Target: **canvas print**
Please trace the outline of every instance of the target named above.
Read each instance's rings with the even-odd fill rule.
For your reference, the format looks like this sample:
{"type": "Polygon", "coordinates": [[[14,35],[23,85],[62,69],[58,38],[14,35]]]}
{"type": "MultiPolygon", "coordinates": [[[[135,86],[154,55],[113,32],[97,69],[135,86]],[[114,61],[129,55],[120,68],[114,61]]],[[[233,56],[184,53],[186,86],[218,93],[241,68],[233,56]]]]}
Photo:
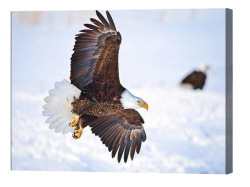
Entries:
{"type": "Polygon", "coordinates": [[[226,85],[233,84],[227,80],[232,70],[226,71],[230,55],[228,49],[233,46],[227,45],[228,27],[232,20],[228,19],[227,9],[182,9],[178,10],[110,10],[19,12],[11,12],[12,88],[12,129],[11,135],[12,155],[11,170],[47,171],[122,172],[180,173],[215,174],[229,173],[227,156],[231,154],[231,143],[227,144],[227,121],[226,104],[231,101],[226,99],[230,89],[226,85]]]}

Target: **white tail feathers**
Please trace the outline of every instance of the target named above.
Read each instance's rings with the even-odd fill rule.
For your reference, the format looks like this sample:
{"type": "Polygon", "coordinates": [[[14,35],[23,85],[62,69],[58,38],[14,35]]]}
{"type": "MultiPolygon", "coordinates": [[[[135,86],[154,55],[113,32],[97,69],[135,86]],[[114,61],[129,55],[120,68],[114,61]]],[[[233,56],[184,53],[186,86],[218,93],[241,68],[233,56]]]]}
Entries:
{"type": "Polygon", "coordinates": [[[71,104],[74,100],[74,98],[78,99],[80,95],[81,91],[76,87],[74,85],[70,84],[70,82],[64,79],[60,82],[56,82],[55,85],[55,89],[53,89],[49,90],[49,96],[44,99],[46,103],[43,107],[43,113],[42,111],[43,116],[49,116],[49,117],[46,121],[46,123],[50,124],[49,128],[51,129],[55,129],[55,133],[62,132],[65,134],[69,132],[69,131],[73,132],[74,128],[69,126],[69,123],[74,119],[76,115],[71,112],[72,108],[71,104]]]}

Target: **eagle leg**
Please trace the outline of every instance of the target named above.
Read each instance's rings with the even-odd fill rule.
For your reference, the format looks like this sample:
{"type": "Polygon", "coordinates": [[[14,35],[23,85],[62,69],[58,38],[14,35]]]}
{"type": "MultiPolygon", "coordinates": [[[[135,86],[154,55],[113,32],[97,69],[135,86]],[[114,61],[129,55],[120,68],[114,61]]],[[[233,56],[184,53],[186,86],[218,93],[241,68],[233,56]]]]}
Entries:
{"type": "Polygon", "coordinates": [[[78,123],[79,119],[79,115],[75,115],[77,116],[73,119],[69,125],[71,127],[76,127],[76,126],[78,123]]]}
{"type": "Polygon", "coordinates": [[[76,130],[75,128],[73,135],[72,133],[72,136],[74,139],[79,139],[81,137],[82,133],[82,128],[83,127],[79,126],[79,129],[76,130]]]}
{"type": "Polygon", "coordinates": [[[74,134],[73,132],[72,136],[74,139],[78,139],[80,138],[82,134],[82,130],[83,128],[81,124],[82,124],[82,118],[81,120],[79,115],[76,115],[76,116],[71,122],[69,125],[71,127],[76,127],[74,130],[74,134]],[[81,122],[79,121],[80,119],[81,121],[81,122]]]}

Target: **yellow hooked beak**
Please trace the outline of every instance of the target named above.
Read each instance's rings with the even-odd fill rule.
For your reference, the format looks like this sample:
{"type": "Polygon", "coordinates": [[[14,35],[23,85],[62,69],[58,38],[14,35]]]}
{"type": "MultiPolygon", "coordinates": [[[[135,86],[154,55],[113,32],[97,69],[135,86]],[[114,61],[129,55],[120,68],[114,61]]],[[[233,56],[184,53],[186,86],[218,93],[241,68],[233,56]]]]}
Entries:
{"type": "Polygon", "coordinates": [[[148,104],[145,102],[140,102],[138,105],[141,107],[146,109],[147,111],[148,109],[148,104]]]}

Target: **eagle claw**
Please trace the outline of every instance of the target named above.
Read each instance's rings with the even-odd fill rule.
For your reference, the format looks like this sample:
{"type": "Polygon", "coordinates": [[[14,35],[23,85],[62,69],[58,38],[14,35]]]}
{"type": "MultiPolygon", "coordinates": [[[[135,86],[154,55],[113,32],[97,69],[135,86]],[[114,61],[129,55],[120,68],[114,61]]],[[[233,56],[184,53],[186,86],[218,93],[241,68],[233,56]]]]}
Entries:
{"type": "Polygon", "coordinates": [[[72,136],[74,139],[79,139],[81,137],[82,133],[82,129],[81,126],[78,130],[74,130],[74,134],[73,132],[72,136]]]}

